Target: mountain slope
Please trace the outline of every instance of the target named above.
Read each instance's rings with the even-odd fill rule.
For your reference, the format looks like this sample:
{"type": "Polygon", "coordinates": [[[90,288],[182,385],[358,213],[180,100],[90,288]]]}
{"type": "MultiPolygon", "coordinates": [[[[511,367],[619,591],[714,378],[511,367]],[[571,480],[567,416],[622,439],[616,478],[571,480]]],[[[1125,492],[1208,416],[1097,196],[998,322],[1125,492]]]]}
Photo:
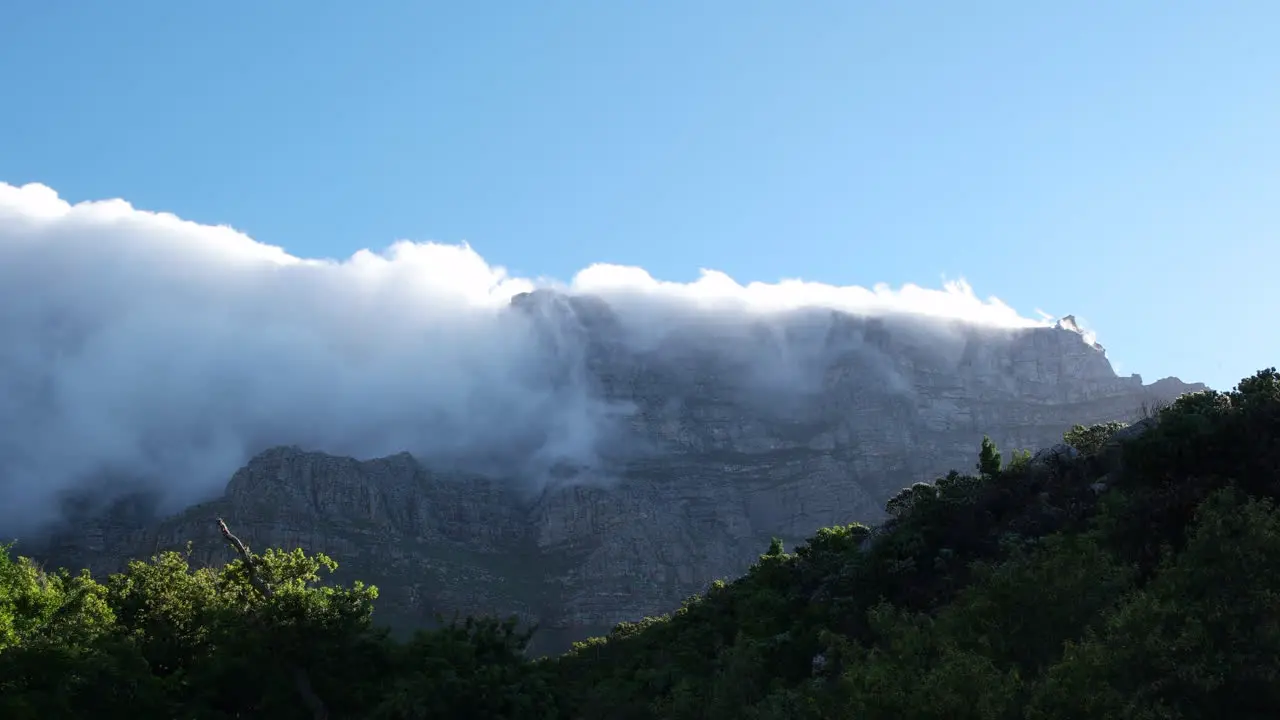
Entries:
{"type": "Polygon", "coordinates": [[[547,380],[555,397],[579,403],[581,392],[624,413],[597,429],[595,449],[576,464],[552,457],[483,475],[403,455],[361,462],[288,447],[263,451],[233,477],[222,497],[162,519],[117,513],[80,518],[47,549],[31,550],[53,564],[116,571],[129,559],[193,541],[197,561],[217,565],[228,557],[208,518],[221,514],[255,547],[305,547],[337,558],[343,579],[362,578],[380,586],[379,620],[397,628],[421,627],[437,612],[511,614],[540,623],[539,647],[554,650],[628,619],[661,613],[718,579],[743,573],[773,536],[795,545],[821,527],[881,520],[885,502],[901,489],[972,463],[972,450],[985,433],[1006,449],[1053,445],[1070,425],[1132,419],[1142,406],[1156,406],[1204,386],[1170,378],[1150,385],[1114,374],[1103,352],[1067,320],[1056,327],[998,331],[956,323],[944,333],[910,318],[867,318],[835,313],[797,314],[783,324],[724,334],[668,332],[649,346],[624,337],[607,304],[587,298],[536,293],[513,300],[514,311],[536,314],[548,343],[561,343],[562,373],[547,380]]]}
{"type": "Polygon", "coordinates": [[[532,662],[522,654],[528,637],[509,623],[467,619],[401,643],[389,640],[368,623],[377,592],[363,585],[319,586],[328,558],[271,550],[220,567],[193,569],[181,554],[167,553],[98,584],[88,576],[50,575],[0,552],[0,713],[7,717],[265,717],[681,719],[957,718],[1053,720],[1096,718],[1272,718],[1280,711],[1280,574],[1280,431],[1280,374],[1271,368],[1243,381],[1233,392],[1189,394],[1140,424],[1072,428],[1061,445],[1004,463],[993,443],[982,442],[977,474],[950,473],[936,483],[903,489],[885,508],[892,518],[874,530],[858,524],[823,529],[790,554],[776,540],[741,579],[714,585],[670,615],[621,624],[609,636],[580,644],[567,655],[532,662]]]}
{"type": "Polygon", "coordinates": [[[895,517],[874,532],[861,524],[823,530],[789,555],[775,542],[744,577],[693,598],[671,615],[620,626],[607,637],[581,644],[554,665],[570,695],[573,718],[1156,718],[1271,718],[1280,708],[1280,622],[1274,614],[1280,583],[1272,569],[1280,562],[1280,375],[1272,368],[1242,382],[1235,392],[1190,394],[1135,428],[1080,428],[1067,436],[1090,452],[1055,447],[1031,460],[979,475],[952,473],[933,486],[910,487],[889,503],[895,517]]]}

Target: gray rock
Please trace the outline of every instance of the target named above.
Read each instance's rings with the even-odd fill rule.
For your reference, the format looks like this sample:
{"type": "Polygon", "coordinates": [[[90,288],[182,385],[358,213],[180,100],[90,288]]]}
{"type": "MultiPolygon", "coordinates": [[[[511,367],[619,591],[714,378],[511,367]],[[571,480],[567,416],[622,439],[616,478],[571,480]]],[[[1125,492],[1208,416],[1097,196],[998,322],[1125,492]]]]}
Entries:
{"type": "Polygon", "coordinates": [[[1051,468],[1079,457],[1080,453],[1073,447],[1064,443],[1058,443],[1050,447],[1041,450],[1035,453],[1029,463],[1034,467],[1040,467],[1051,468]]]}
{"type": "Polygon", "coordinates": [[[1057,443],[1070,426],[1128,418],[1141,404],[1204,388],[1166,379],[1156,393],[1138,377],[1118,378],[1102,352],[1069,326],[998,332],[957,325],[943,345],[928,345],[910,323],[833,314],[819,332],[798,325],[794,332],[820,349],[821,362],[785,380],[744,375],[730,360],[748,354],[717,351],[735,339],[708,342],[678,334],[643,350],[628,346],[604,303],[536,294],[516,299],[517,312],[539,312],[548,324],[571,314],[587,350],[580,358],[599,395],[635,408],[627,419],[629,435],[644,452],[631,452],[606,468],[590,468],[540,489],[518,481],[436,469],[405,454],[365,462],[287,447],[263,451],[232,477],[222,497],[149,524],[108,516],[88,521],[55,538],[45,556],[58,564],[113,571],[128,559],[193,542],[197,564],[230,560],[212,519],[220,514],[251,547],[303,547],[338,559],[341,579],[361,578],[379,586],[378,620],[403,628],[422,625],[436,612],[515,614],[540,623],[542,647],[553,649],[622,621],[668,612],[715,580],[742,574],[777,536],[792,547],[823,526],[883,520],[885,502],[902,488],[973,466],[984,433],[1006,451],[1051,446],[1032,462],[1075,456],[1075,450],[1057,443]]]}
{"type": "Polygon", "coordinates": [[[1139,437],[1155,427],[1159,424],[1159,420],[1157,416],[1153,416],[1142,419],[1119,430],[1110,437],[1105,445],[1110,446],[1115,446],[1139,437]]]}
{"type": "Polygon", "coordinates": [[[1141,436],[1159,424],[1158,416],[1151,416],[1138,421],[1121,429],[1111,436],[1103,445],[1098,454],[1102,466],[1106,472],[1111,473],[1122,471],[1123,445],[1141,436]]]}

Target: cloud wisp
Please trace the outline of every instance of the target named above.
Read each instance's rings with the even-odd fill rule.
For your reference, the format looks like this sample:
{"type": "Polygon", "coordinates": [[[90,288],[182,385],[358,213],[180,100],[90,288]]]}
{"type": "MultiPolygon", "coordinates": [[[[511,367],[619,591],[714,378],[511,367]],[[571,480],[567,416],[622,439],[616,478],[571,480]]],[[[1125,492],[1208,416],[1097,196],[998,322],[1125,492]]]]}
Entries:
{"type": "Polygon", "coordinates": [[[342,261],[301,259],[226,227],[212,227],[134,208],[122,200],[69,204],[44,185],[0,185],[0,531],[53,512],[62,493],[108,478],[153,485],[178,506],[214,495],[254,452],[283,443],[365,458],[407,450],[426,457],[476,457],[496,448],[515,448],[548,462],[590,455],[601,431],[626,408],[596,396],[572,373],[556,383],[548,379],[571,359],[573,338],[548,345],[545,327],[509,307],[512,296],[540,288],[606,299],[635,346],[653,346],[674,329],[709,325],[747,328],[753,320],[809,308],[946,320],[1000,328],[1041,326],[993,298],[981,299],[961,280],[940,288],[837,287],[798,280],[741,285],[721,272],[706,271],[693,283],[660,282],[639,268],[594,264],[566,283],[513,277],[464,245],[398,242],[382,252],[361,251],[342,261]]]}

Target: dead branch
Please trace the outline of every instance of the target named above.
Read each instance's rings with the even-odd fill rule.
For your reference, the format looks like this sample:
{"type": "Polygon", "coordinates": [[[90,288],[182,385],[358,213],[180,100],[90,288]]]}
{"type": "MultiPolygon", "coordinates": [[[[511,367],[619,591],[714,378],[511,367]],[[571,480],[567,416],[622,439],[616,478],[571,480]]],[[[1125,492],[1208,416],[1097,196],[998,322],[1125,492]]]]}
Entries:
{"type": "MultiPolygon", "coordinates": [[[[230,531],[223,519],[219,517],[217,522],[221,535],[236,551],[244,563],[250,583],[268,600],[275,596],[273,590],[258,574],[256,564],[246,545],[230,531]]],[[[295,688],[311,712],[314,720],[328,720],[327,709],[320,697],[315,693],[304,669],[295,665],[290,668],[295,688]]]]}
{"type": "Polygon", "coordinates": [[[236,551],[244,563],[250,582],[263,596],[269,599],[274,596],[273,591],[267,583],[261,579],[257,572],[253,558],[245,544],[233,534],[230,531],[223,519],[219,517],[217,523],[221,534],[236,551]]]}

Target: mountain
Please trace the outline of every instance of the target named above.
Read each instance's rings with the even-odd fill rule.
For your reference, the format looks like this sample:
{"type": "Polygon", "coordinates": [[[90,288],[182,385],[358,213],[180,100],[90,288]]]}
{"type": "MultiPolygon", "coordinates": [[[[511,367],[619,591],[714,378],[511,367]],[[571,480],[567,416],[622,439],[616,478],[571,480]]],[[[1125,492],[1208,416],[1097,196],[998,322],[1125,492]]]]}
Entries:
{"type": "Polygon", "coordinates": [[[118,501],[108,511],[77,515],[35,554],[56,565],[116,571],[129,559],[192,542],[194,562],[220,566],[229,556],[213,520],[220,515],[254,548],[299,546],[330,555],[341,564],[337,580],[361,579],[379,586],[378,620],[399,629],[428,624],[434,613],[517,615],[541,625],[537,646],[550,651],[624,621],[667,612],[714,580],[743,573],[775,536],[793,546],[821,527],[883,520],[885,502],[903,488],[971,464],[984,434],[1006,449],[1051,447],[1071,425],[1125,420],[1205,386],[1168,378],[1145,386],[1139,376],[1117,377],[1103,351],[1067,317],[1051,328],[998,329],[902,316],[868,317],[829,311],[797,311],[768,323],[629,328],[609,301],[540,291],[515,297],[510,311],[528,314],[557,364],[547,369],[546,384],[554,402],[594,407],[590,427],[554,426],[524,447],[492,449],[488,464],[401,455],[363,461],[290,447],[267,448],[232,476],[222,497],[158,518],[144,496],[118,501]]]}
{"type": "Polygon", "coordinates": [[[195,566],[180,552],[165,552],[99,581],[87,573],[49,572],[0,546],[0,716],[19,718],[325,717],[694,720],[791,720],[933,718],[1084,720],[1088,718],[1274,718],[1280,710],[1280,621],[1275,613],[1280,556],[1280,375],[1273,366],[1243,380],[1232,391],[1189,394],[1136,423],[1074,426],[1058,445],[1002,464],[994,444],[983,440],[975,473],[956,472],[903,490],[887,503],[889,519],[874,528],[855,523],[821,529],[789,552],[775,539],[740,578],[716,582],[663,616],[625,622],[554,657],[529,658],[529,633],[515,621],[469,616],[397,639],[372,622],[378,592],[362,583],[325,583],[333,561],[300,548],[252,553],[224,525],[219,528],[235,559],[214,566],[195,566]]]}

